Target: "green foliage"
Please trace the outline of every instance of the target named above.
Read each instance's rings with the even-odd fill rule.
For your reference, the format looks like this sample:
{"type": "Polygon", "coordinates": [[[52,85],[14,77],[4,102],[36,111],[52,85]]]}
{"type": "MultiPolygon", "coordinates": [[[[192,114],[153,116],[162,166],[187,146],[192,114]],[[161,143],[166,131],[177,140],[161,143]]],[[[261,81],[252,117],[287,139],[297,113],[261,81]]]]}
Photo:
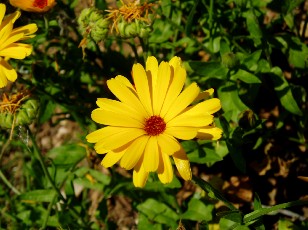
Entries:
{"type": "MultiPolygon", "coordinates": [[[[294,200],[306,196],[307,182],[302,182],[299,187],[291,187],[300,180],[298,176],[307,177],[307,137],[307,75],[308,59],[307,36],[307,14],[304,0],[268,0],[264,1],[254,0],[215,0],[146,1],[156,5],[151,12],[156,17],[152,25],[136,22],[133,33],[129,24],[121,29],[122,37],[108,33],[107,24],[98,24],[96,18],[90,20],[92,24],[103,26],[89,32],[88,23],[80,29],[77,23],[81,10],[87,6],[87,1],[58,0],[55,8],[45,14],[22,13],[20,24],[36,23],[39,29],[35,38],[26,41],[33,45],[33,54],[24,60],[9,60],[19,75],[16,82],[0,92],[14,92],[28,88],[37,100],[32,110],[22,116],[23,122],[13,125],[14,115],[0,114],[0,170],[0,229],[181,229],[181,224],[187,229],[213,229],[260,230],[273,228],[264,219],[271,218],[279,230],[308,228],[308,221],[298,217],[295,222],[278,210],[308,205],[307,200],[294,200]],[[193,169],[193,184],[175,177],[170,184],[164,185],[151,173],[144,189],[136,189],[132,184],[131,172],[125,172],[118,166],[106,169],[99,165],[104,155],[97,155],[85,138],[88,133],[99,128],[90,118],[97,98],[113,98],[106,85],[106,80],[117,75],[131,77],[131,67],[134,62],[144,63],[146,57],[152,55],[165,62],[174,56],[181,57],[188,74],[187,83],[196,81],[202,90],[213,88],[215,97],[220,99],[222,108],[215,116],[215,125],[223,130],[223,136],[219,141],[187,140],[181,142],[193,169]],[[255,194],[253,200],[238,201],[237,192],[242,191],[240,186],[235,188],[236,192],[229,191],[232,177],[248,176],[250,185],[248,190],[255,194]],[[280,183],[270,191],[277,191],[276,205],[269,206],[267,182],[280,183]],[[200,178],[210,179],[218,175],[225,183],[219,187],[200,178]],[[84,50],[78,46],[84,37],[101,42],[88,41],[84,50]],[[267,170],[260,169],[265,159],[269,162],[267,170]],[[140,36],[142,28],[146,30],[146,36],[140,36]],[[295,195],[288,194],[290,187],[295,195]],[[279,166],[283,169],[275,171],[279,166]],[[28,127],[34,118],[34,123],[28,127]]],[[[110,7],[110,1],[98,0],[92,5],[102,12],[110,7]]],[[[5,1],[11,13],[15,10],[5,1]]],[[[99,14],[99,20],[105,20],[99,14]]],[[[295,212],[303,212],[297,208],[295,212]]]]}

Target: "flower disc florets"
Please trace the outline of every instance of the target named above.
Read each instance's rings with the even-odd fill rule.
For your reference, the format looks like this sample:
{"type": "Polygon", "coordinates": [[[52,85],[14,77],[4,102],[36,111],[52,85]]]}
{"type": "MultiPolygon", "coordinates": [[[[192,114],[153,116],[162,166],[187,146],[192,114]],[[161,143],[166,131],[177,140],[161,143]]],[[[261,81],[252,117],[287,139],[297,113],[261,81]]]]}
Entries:
{"type": "Polygon", "coordinates": [[[146,119],[144,129],[148,135],[152,136],[156,136],[164,132],[166,128],[166,124],[163,119],[159,116],[151,116],[150,118],[146,119]]]}

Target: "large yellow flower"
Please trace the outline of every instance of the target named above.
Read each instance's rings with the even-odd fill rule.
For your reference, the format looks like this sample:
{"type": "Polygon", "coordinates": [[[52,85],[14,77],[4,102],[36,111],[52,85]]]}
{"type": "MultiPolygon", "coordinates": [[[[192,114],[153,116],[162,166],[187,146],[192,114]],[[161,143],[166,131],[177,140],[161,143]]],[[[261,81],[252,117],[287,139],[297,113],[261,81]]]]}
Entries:
{"type": "Polygon", "coordinates": [[[55,0],[10,0],[10,4],[16,7],[18,7],[25,11],[42,13],[48,11],[56,5],[56,4],[55,0]]]}
{"type": "Polygon", "coordinates": [[[186,78],[186,71],[181,65],[181,59],[177,57],[172,58],[169,63],[165,62],[158,63],[155,57],[148,57],[145,70],[141,64],[134,64],[132,71],[134,86],[130,83],[128,79],[120,75],[107,81],[108,88],[120,101],[100,97],[97,101],[98,108],[92,112],[92,119],[96,122],[107,126],[89,134],[87,138],[88,142],[95,143],[95,150],[101,154],[106,154],[102,162],[103,167],[110,167],[119,161],[120,166],[128,170],[133,169],[133,182],[136,187],[143,187],[146,182],[149,172],[157,172],[159,178],[162,183],[170,183],[173,178],[173,171],[170,156],[172,157],[179,173],[184,180],[190,180],[192,176],[189,161],[185,152],[177,139],[187,140],[195,138],[216,140],[220,138],[222,133],[221,129],[212,126],[213,120],[213,114],[221,108],[220,100],[216,98],[209,99],[199,103],[191,104],[207,97],[213,93],[213,88],[202,93],[195,82],[190,85],[182,91],[186,78]]]}
{"type": "Polygon", "coordinates": [[[20,12],[18,11],[5,17],[6,6],[4,4],[0,4],[0,88],[5,87],[8,80],[13,82],[17,79],[17,74],[15,70],[9,65],[7,61],[11,58],[18,59],[23,59],[27,56],[31,54],[32,50],[32,46],[28,44],[18,43],[18,41],[23,40],[34,37],[33,33],[37,32],[37,28],[36,24],[31,24],[13,29],[13,25],[16,20],[20,17],[20,12]]]}

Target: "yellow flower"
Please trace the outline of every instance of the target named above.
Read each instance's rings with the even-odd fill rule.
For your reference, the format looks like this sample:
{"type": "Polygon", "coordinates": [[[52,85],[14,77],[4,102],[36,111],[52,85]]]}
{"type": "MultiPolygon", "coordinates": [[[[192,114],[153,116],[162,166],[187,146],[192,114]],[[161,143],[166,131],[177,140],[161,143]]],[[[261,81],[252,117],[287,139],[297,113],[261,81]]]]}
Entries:
{"type": "Polygon", "coordinates": [[[10,0],[10,4],[13,6],[20,8],[25,11],[32,12],[36,12],[41,13],[49,11],[52,7],[53,8],[56,4],[55,0],[10,0]]]}
{"type": "Polygon", "coordinates": [[[128,79],[120,75],[107,81],[108,88],[120,101],[100,97],[97,101],[98,108],[92,112],[92,119],[96,122],[107,126],[87,135],[87,141],[95,144],[96,153],[106,154],[102,162],[103,167],[110,167],[119,162],[120,166],[128,170],[133,169],[133,182],[136,187],[143,187],[146,182],[149,172],[157,172],[159,178],[162,183],[170,183],[173,178],[173,171],[170,157],[172,157],[179,173],[184,180],[190,180],[192,176],[189,161],[185,152],[177,139],[187,140],[195,138],[218,140],[222,133],[221,129],[212,126],[213,120],[213,114],[221,108],[220,99],[214,98],[192,105],[190,104],[210,96],[213,92],[213,88],[201,93],[197,84],[193,83],[182,91],[186,78],[186,71],[181,65],[181,60],[178,56],[173,58],[168,62],[161,62],[159,66],[155,57],[149,57],[146,62],[146,69],[139,63],[132,66],[133,86],[128,79]]]}
{"type": "Polygon", "coordinates": [[[32,50],[32,46],[28,44],[19,43],[18,41],[23,40],[34,37],[33,33],[37,32],[37,28],[36,24],[31,24],[13,29],[13,25],[16,20],[20,17],[20,12],[18,11],[5,17],[6,6],[4,4],[0,4],[0,88],[5,87],[8,80],[13,82],[17,79],[17,74],[15,70],[9,65],[7,61],[11,58],[18,59],[23,59],[27,56],[31,54],[32,50]]]}

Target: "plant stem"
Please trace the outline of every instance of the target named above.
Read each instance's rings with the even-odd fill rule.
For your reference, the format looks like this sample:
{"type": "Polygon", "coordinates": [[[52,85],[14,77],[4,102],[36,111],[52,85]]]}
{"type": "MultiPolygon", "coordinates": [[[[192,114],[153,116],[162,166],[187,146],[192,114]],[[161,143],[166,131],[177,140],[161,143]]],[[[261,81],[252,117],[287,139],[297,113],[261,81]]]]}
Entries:
{"type": "MultiPolygon", "coordinates": [[[[50,175],[44,162],[43,157],[38,147],[35,139],[29,127],[27,127],[28,132],[32,142],[35,157],[39,160],[40,163],[44,173],[47,178],[48,182],[50,183],[52,187],[56,192],[59,197],[64,203],[65,205],[69,206],[68,202],[67,201],[63,196],[60,191],[55,184],[50,175]]],[[[81,220],[84,226],[88,226],[87,225],[81,217],[74,207],[69,207],[69,210],[73,216],[77,219],[81,220]]]]}
{"type": "Polygon", "coordinates": [[[22,194],[9,182],[1,170],[0,168],[0,177],[3,181],[12,191],[18,195],[22,194]]]}

